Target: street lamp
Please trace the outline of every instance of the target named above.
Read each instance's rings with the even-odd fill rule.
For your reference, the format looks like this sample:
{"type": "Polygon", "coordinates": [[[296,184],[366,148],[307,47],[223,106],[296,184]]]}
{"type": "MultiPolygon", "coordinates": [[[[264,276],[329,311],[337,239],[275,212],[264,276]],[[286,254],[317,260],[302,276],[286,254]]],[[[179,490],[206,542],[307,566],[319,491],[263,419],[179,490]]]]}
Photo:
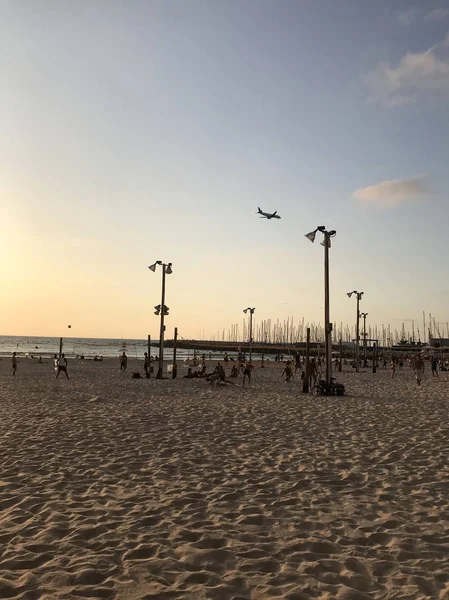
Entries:
{"type": "Polygon", "coordinates": [[[163,360],[164,338],[165,327],[164,322],[164,317],[169,314],[169,309],[165,304],[165,274],[172,274],[172,263],[164,263],[161,261],[156,261],[155,263],[148,267],[154,273],[158,264],[162,267],[162,299],[160,305],[155,306],[155,314],[160,316],[160,329],[159,352],[159,366],[156,378],[160,379],[163,378],[163,360]]]}
{"type": "Polygon", "coordinates": [[[247,308],[242,311],[246,314],[249,310],[250,316],[250,324],[249,339],[250,347],[249,360],[251,364],[252,358],[252,345],[253,341],[252,336],[252,321],[253,315],[255,311],[255,308],[251,308],[247,308]]]}
{"type": "Polygon", "coordinates": [[[367,350],[366,331],[366,318],[369,314],[365,312],[361,312],[359,317],[362,317],[364,321],[364,330],[363,334],[364,338],[364,365],[366,368],[367,364],[367,350]]]}
{"type": "Polygon", "coordinates": [[[359,292],[355,290],[346,294],[350,297],[355,293],[357,301],[356,312],[357,310],[356,317],[356,372],[359,373],[359,319],[360,317],[359,304],[364,292],[359,292]]]}
{"type": "Polygon", "coordinates": [[[315,241],[316,234],[319,230],[325,237],[321,243],[324,247],[324,265],[325,287],[325,340],[326,362],[326,382],[329,387],[331,382],[332,354],[332,324],[330,320],[329,281],[329,249],[331,246],[331,238],[336,237],[336,231],[334,230],[327,231],[324,226],[319,226],[312,232],[305,235],[312,243],[315,241]]]}

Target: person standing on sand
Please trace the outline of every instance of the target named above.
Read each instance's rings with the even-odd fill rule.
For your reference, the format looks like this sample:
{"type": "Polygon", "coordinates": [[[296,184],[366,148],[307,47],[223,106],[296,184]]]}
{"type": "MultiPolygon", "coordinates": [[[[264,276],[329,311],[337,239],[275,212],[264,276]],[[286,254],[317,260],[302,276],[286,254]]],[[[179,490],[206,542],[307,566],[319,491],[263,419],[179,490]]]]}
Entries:
{"type": "Polygon", "coordinates": [[[396,369],[396,359],[393,357],[392,356],[390,367],[392,372],[392,376],[390,377],[394,378],[396,369]]]}
{"type": "Polygon", "coordinates": [[[65,358],[65,354],[63,353],[59,359],[57,361],[57,370],[56,379],[58,379],[60,372],[64,372],[66,376],[67,379],[70,379],[67,369],[67,359],[65,358]]]}
{"type": "Polygon", "coordinates": [[[12,359],[12,373],[14,377],[16,375],[17,367],[17,361],[16,352],[13,352],[12,359]]]}
{"type": "Polygon", "coordinates": [[[424,362],[422,356],[417,356],[415,359],[414,363],[414,367],[415,377],[418,385],[420,387],[423,376],[425,367],[424,362]]]}
{"type": "Polygon", "coordinates": [[[431,365],[432,375],[438,377],[438,357],[435,355],[433,355],[431,359],[431,365]]]}
{"type": "Polygon", "coordinates": [[[245,387],[245,382],[247,378],[249,387],[251,384],[251,374],[253,367],[254,366],[250,363],[247,363],[244,368],[243,371],[243,387],[245,387]]]}
{"type": "Polygon", "coordinates": [[[298,370],[301,371],[301,358],[299,353],[297,352],[295,356],[295,374],[298,370]]]}
{"type": "Polygon", "coordinates": [[[285,367],[281,376],[281,378],[285,375],[286,380],[287,384],[293,376],[293,372],[290,361],[288,361],[285,367]]]}
{"type": "Polygon", "coordinates": [[[120,357],[120,368],[121,372],[122,370],[126,372],[127,367],[127,363],[128,359],[126,354],[124,351],[123,353],[120,357]]]}
{"type": "Polygon", "coordinates": [[[144,354],[144,370],[146,378],[150,378],[150,367],[148,358],[148,354],[146,351],[144,354]]]}

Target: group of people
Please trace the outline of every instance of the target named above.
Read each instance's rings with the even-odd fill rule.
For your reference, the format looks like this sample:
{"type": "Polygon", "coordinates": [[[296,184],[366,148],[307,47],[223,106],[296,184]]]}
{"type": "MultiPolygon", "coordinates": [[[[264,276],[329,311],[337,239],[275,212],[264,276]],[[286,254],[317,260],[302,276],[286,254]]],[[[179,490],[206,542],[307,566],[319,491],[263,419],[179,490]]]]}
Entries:
{"type": "MultiPolygon", "coordinates": [[[[70,379],[67,368],[67,360],[63,352],[59,357],[55,353],[53,359],[54,364],[54,368],[56,372],[56,379],[58,379],[60,373],[63,372],[66,376],[67,379],[70,379]]],[[[13,352],[11,366],[12,364],[12,375],[15,376],[18,368],[17,352],[13,352]]],[[[42,357],[39,357],[38,363],[43,365],[42,357]]]]}
{"type": "MultiPolygon", "coordinates": [[[[410,367],[414,372],[414,375],[418,385],[420,387],[425,371],[425,362],[424,357],[420,354],[413,356],[408,359],[410,367]]],[[[393,379],[395,376],[397,365],[401,370],[404,365],[404,360],[401,356],[398,360],[394,355],[391,359],[390,366],[393,379]]],[[[431,371],[433,377],[438,377],[438,368],[440,360],[437,356],[433,355],[430,359],[431,371]]]]}

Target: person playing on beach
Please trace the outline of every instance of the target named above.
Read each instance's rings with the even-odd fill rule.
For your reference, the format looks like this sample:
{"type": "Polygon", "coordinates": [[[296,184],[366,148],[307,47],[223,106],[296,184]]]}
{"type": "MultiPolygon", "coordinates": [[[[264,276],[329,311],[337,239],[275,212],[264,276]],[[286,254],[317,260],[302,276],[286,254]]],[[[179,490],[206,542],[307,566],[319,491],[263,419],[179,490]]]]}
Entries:
{"type": "Polygon", "coordinates": [[[293,376],[293,372],[290,361],[288,361],[285,367],[281,376],[281,378],[285,375],[286,380],[287,384],[293,376]]]}
{"type": "Polygon", "coordinates": [[[299,353],[297,352],[295,356],[295,374],[298,370],[301,371],[301,358],[299,353]]]}
{"type": "Polygon", "coordinates": [[[247,363],[244,368],[243,371],[243,387],[245,387],[245,382],[247,378],[249,387],[251,384],[251,374],[253,367],[254,366],[250,363],[247,363]]]}
{"type": "Polygon", "coordinates": [[[390,377],[394,378],[396,369],[396,360],[393,356],[391,360],[390,367],[392,372],[392,376],[390,377]]]}
{"type": "Polygon", "coordinates": [[[127,363],[128,359],[126,354],[124,351],[123,353],[120,357],[120,370],[122,370],[126,372],[127,367],[127,363]]]}
{"type": "Polygon", "coordinates": [[[144,355],[144,370],[146,378],[150,378],[150,366],[147,352],[145,352],[144,355]]]}
{"type": "Polygon", "coordinates": [[[38,363],[41,364],[43,363],[42,358],[42,356],[39,356],[39,358],[38,363]]]}
{"type": "Polygon", "coordinates": [[[12,359],[12,373],[14,377],[16,375],[17,367],[17,361],[16,352],[13,352],[12,359]]]}
{"type": "Polygon", "coordinates": [[[431,365],[432,375],[438,377],[438,363],[439,361],[437,356],[435,355],[433,355],[431,359],[431,365]]]}
{"type": "Polygon", "coordinates": [[[231,369],[231,372],[230,376],[234,378],[237,377],[238,377],[239,371],[239,370],[236,365],[233,365],[231,369]]]}
{"type": "Polygon", "coordinates": [[[425,366],[424,363],[422,356],[417,356],[414,361],[414,368],[415,376],[418,386],[420,386],[423,377],[424,371],[425,366]]]}
{"type": "Polygon", "coordinates": [[[57,361],[57,369],[56,380],[59,376],[60,372],[64,372],[65,374],[67,379],[70,379],[67,369],[67,359],[65,358],[65,354],[63,353],[57,361]]]}

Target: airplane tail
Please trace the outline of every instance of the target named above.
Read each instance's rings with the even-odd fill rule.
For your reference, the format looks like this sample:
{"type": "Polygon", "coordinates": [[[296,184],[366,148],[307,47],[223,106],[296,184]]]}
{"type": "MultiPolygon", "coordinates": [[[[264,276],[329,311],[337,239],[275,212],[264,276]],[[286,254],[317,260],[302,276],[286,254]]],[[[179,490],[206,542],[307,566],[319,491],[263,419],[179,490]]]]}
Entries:
{"type": "Polygon", "coordinates": [[[258,212],[259,214],[263,212],[261,210],[259,206],[258,208],[258,212]]]}

